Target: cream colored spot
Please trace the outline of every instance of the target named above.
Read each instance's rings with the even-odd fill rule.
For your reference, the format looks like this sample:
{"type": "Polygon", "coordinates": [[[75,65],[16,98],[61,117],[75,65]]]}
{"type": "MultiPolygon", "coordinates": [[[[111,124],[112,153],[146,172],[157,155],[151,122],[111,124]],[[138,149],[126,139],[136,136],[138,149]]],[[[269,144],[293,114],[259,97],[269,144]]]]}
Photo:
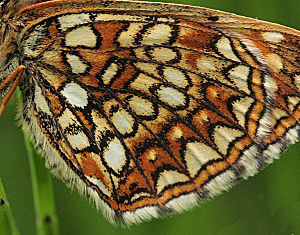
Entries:
{"type": "Polygon", "coordinates": [[[238,34],[239,37],[242,42],[246,47],[249,52],[261,63],[266,64],[266,61],[264,56],[260,49],[250,40],[246,37],[242,35],[238,34]]]}
{"type": "Polygon", "coordinates": [[[216,128],[215,126],[213,137],[214,135],[214,141],[220,150],[225,156],[227,153],[228,148],[231,142],[235,140],[235,139],[244,135],[244,134],[242,131],[232,128],[221,126],[217,126],[216,128]]]}
{"type": "Polygon", "coordinates": [[[168,43],[172,35],[172,29],[169,25],[165,24],[157,24],[155,25],[147,30],[148,31],[143,34],[142,44],[145,45],[159,45],[168,43]]]}
{"type": "Polygon", "coordinates": [[[187,79],[184,73],[178,69],[176,69],[171,67],[167,67],[163,69],[164,77],[168,82],[169,82],[179,87],[184,88],[189,84],[187,79]]]}
{"type": "Polygon", "coordinates": [[[152,150],[149,151],[147,155],[147,159],[153,161],[157,159],[157,155],[156,151],[152,149],[152,150]]]}
{"type": "Polygon", "coordinates": [[[62,91],[62,94],[67,100],[71,105],[83,108],[88,104],[88,98],[87,91],[84,90],[81,86],[77,84],[72,82],[73,83],[68,83],[62,91]]]}
{"type": "Polygon", "coordinates": [[[264,85],[263,83],[265,90],[266,88],[266,92],[269,97],[275,97],[276,93],[276,92],[278,89],[278,87],[276,81],[269,75],[265,75],[265,80],[264,85]]]}
{"type": "Polygon", "coordinates": [[[120,43],[120,47],[127,47],[134,46],[135,42],[136,34],[142,29],[145,24],[141,23],[130,23],[130,25],[127,30],[122,32],[119,36],[118,41],[120,43]]]}
{"type": "Polygon", "coordinates": [[[81,125],[78,123],[77,119],[73,113],[68,109],[67,108],[59,118],[59,121],[58,121],[63,131],[64,130],[65,132],[65,129],[71,126],[76,126],[77,128],[75,129],[77,129],[76,133],[72,133],[66,132],[66,137],[73,149],[81,150],[90,146],[89,139],[81,129],[81,125]]]}
{"type": "Polygon", "coordinates": [[[183,135],[183,132],[181,128],[177,126],[173,128],[172,133],[172,139],[176,140],[180,139],[183,135]]]}
{"type": "Polygon", "coordinates": [[[151,116],[155,114],[155,111],[152,102],[149,101],[149,100],[141,98],[137,96],[135,96],[129,101],[129,105],[134,112],[138,115],[143,116],[151,116]]]}
{"type": "Polygon", "coordinates": [[[151,52],[151,54],[154,60],[160,61],[163,62],[168,62],[172,60],[177,58],[177,54],[173,50],[169,48],[159,47],[155,47],[151,52]]]}
{"type": "Polygon", "coordinates": [[[97,37],[94,32],[91,28],[90,26],[83,26],[76,28],[66,34],[65,43],[66,46],[73,47],[83,46],[91,48],[94,48],[97,44],[97,37]]]}
{"type": "Polygon", "coordinates": [[[77,120],[73,113],[68,109],[66,109],[61,116],[60,118],[59,116],[59,124],[61,125],[62,129],[64,129],[73,124],[75,124],[75,123],[77,120]]]}
{"type": "Polygon", "coordinates": [[[208,114],[204,111],[200,111],[199,113],[194,116],[195,121],[199,123],[199,124],[203,124],[208,123],[210,119],[209,118],[208,114]]]}
{"type": "Polygon", "coordinates": [[[149,89],[152,85],[156,84],[161,83],[161,82],[153,78],[142,73],[131,83],[131,88],[142,91],[148,93],[149,93],[149,89]]]}
{"type": "Polygon", "coordinates": [[[89,140],[87,136],[82,132],[84,131],[81,131],[76,134],[66,134],[68,140],[73,149],[81,150],[90,146],[89,140]]]}
{"type": "Polygon", "coordinates": [[[228,73],[228,76],[237,87],[238,88],[241,90],[245,91],[246,93],[250,93],[250,89],[249,91],[247,80],[249,75],[250,69],[248,66],[240,65],[236,67],[231,69],[228,73]]]}
{"type": "Polygon", "coordinates": [[[164,102],[170,106],[174,108],[178,107],[179,106],[184,106],[186,101],[185,99],[185,95],[177,90],[171,87],[161,87],[161,89],[157,90],[157,94],[160,100],[164,102]]]}
{"type": "Polygon", "coordinates": [[[280,119],[284,117],[286,117],[289,115],[286,113],[287,112],[279,108],[275,108],[272,110],[272,114],[273,114],[275,118],[273,119],[274,121],[275,122],[271,124],[274,125],[275,125],[278,119],[280,119]]]}
{"type": "Polygon", "coordinates": [[[111,128],[109,124],[107,123],[106,119],[99,115],[97,110],[92,110],[92,119],[95,126],[94,136],[96,141],[100,142],[107,131],[111,130],[111,128]]]}
{"type": "Polygon", "coordinates": [[[266,58],[269,66],[277,72],[279,72],[283,67],[283,65],[282,58],[278,55],[274,53],[270,53],[266,55],[266,58]]]}
{"type": "Polygon", "coordinates": [[[119,183],[122,178],[118,177],[118,176],[111,174],[110,173],[110,177],[111,177],[114,184],[114,187],[117,188],[119,187],[119,183]]]}
{"type": "Polygon", "coordinates": [[[205,163],[209,162],[211,160],[222,158],[217,152],[210,147],[200,142],[191,142],[186,145],[185,157],[187,168],[189,172],[191,177],[194,177],[205,163]]]}
{"type": "MultiPolygon", "coordinates": [[[[82,13],[78,14],[66,14],[61,16],[57,18],[60,24],[60,27],[63,31],[67,29],[68,28],[74,27],[74,26],[91,22],[89,14],[85,13],[82,13]]],[[[81,36],[83,36],[82,34],[81,36]]]]}
{"type": "Polygon", "coordinates": [[[51,116],[52,116],[52,114],[50,110],[49,106],[44,96],[43,96],[41,88],[36,84],[35,85],[35,89],[34,102],[37,108],[38,108],[43,112],[51,116]]]}
{"type": "Polygon", "coordinates": [[[217,43],[216,42],[216,46],[218,50],[222,55],[231,60],[240,62],[240,61],[236,55],[235,55],[233,50],[229,39],[225,37],[221,37],[223,38],[219,39],[217,43]]]}
{"type": "Polygon", "coordinates": [[[139,199],[139,198],[150,197],[151,197],[151,194],[146,192],[140,192],[142,193],[137,193],[132,196],[130,200],[132,202],[139,199]]]}
{"type": "Polygon", "coordinates": [[[117,73],[119,69],[119,68],[118,64],[114,63],[112,63],[105,71],[103,75],[102,76],[102,80],[105,85],[108,85],[117,73]]]}
{"type": "Polygon", "coordinates": [[[202,73],[206,73],[214,71],[216,71],[219,69],[216,66],[216,60],[213,58],[205,56],[206,57],[202,57],[198,59],[197,60],[197,67],[202,73]]]}
{"type": "Polygon", "coordinates": [[[85,73],[88,66],[84,63],[83,62],[77,55],[70,54],[66,54],[67,61],[71,67],[72,73],[77,73],[77,74],[81,73],[85,73]]]}
{"type": "Polygon", "coordinates": [[[139,69],[146,72],[144,73],[147,74],[152,74],[157,77],[158,77],[162,76],[158,74],[158,68],[157,70],[158,65],[153,63],[146,63],[142,62],[139,62],[135,63],[135,66],[139,69]]]}
{"type": "Polygon", "coordinates": [[[288,99],[288,104],[289,110],[293,111],[291,112],[295,111],[295,106],[296,108],[299,104],[300,100],[300,98],[296,96],[289,96],[288,99]]]}
{"type": "Polygon", "coordinates": [[[189,181],[189,177],[183,174],[176,171],[166,170],[162,172],[161,172],[159,176],[159,178],[157,182],[157,192],[158,194],[161,193],[164,188],[172,185],[177,183],[189,181]]]}
{"type": "Polygon", "coordinates": [[[278,43],[280,42],[285,38],[283,34],[276,32],[265,32],[263,33],[262,34],[262,35],[264,39],[265,40],[271,42],[278,43]]]}
{"type": "Polygon", "coordinates": [[[295,84],[300,91],[300,75],[295,75],[294,78],[295,84]]]}
{"type": "Polygon", "coordinates": [[[133,130],[135,121],[133,118],[126,110],[122,109],[113,114],[113,115],[111,118],[112,123],[113,123],[116,128],[122,135],[131,133],[133,130]]]}
{"type": "Polygon", "coordinates": [[[87,176],[86,176],[88,180],[99,188],[102,193],[108,196],[111,196],[111,194],[107,188],[101,181],[102,180],[93,177],[87,176]]]}
{"type": "Polygon", "coordinates": [[[247,112],[250,108],[254,101],[254,99],[249,97],[245,97],[237,100],[232,103],[233,111],[235,115],[238,120],[239,125],[240,125],[243,127],[245,127],[246,123],[246,119],[245,116],[247,112]]]}
{"type": "Polygon", "coordinates": [[[126,155],[125,150],[119,139],[115,138],[114,139],[110,141],[108,145],[104,150],[103,157],[109,167],[113,169],[116,172],[120,172],[126,163],[127,158],[126,155]]]}
{"type": "Polygon", "coordinates": [[[147,17],[141,16],[132,15],[120,14],[113,14],[99,13],[101,14],[97,14],[96,18],[95,16],[95,21],[145,21],[148,19],[144,19],[147,17]]]}
{"type": "Polygon", "coordinates": [[[51,70],[38,66],[37,68],[41,74],[49,83],[52,86],[57,90],[63,86],[67,79],[67,77],[61,73],[55,72],[52,70],[51,70]]]}

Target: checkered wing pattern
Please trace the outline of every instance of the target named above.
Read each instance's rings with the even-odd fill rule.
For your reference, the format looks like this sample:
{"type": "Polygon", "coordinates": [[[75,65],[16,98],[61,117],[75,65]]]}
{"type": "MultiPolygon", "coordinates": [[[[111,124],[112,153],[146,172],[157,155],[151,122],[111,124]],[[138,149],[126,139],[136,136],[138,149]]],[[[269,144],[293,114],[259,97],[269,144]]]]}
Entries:
{"type": "Polygon", "coordinates": [[[186,209],[229,188],[234,182],[252,175],[276,158],[291,144],[299,139],[300,96],[299,41],[299,31],[282,26],[204,8],[167,4],[121,1],[59,0],[33,4],[29,1],[4,1],[2,7],[0,62],[0,97],[6,97],[14,80],[6,82],[6,78],[21,65],[25,66],[19,85],[23,95],[23,106],[21,113],[24,130],[42,151],[48,167],[67,184],[91,196],[109,219],[114,223],[118,219],[128,224],[186,209]]]}

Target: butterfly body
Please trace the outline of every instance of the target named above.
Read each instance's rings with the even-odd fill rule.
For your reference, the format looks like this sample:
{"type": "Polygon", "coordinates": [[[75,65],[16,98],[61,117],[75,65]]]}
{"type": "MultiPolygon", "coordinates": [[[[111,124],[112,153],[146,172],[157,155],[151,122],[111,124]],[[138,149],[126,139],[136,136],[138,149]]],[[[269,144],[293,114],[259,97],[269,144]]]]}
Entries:
{"type": "Polygon", "coordinates": [[[122,1],[60,1],[33,3],[29,1],[5,1],[2,6],[0,60],[0,98],[5,99],[19,77],[23,96],[21,116],[24,130],[41,150],[51,171],[68,184],[91,196],[112,222],[119,218],[128,224],[169,213],[181,211],[230,187],[234,182],[252,175],[276,158],[289,145],[299,139],[300,95],[299,42],[299,31],[282,26],[205,8],[168,4],[122,1]],[[7,79],[15,70],[17,75],[7,79]]]}

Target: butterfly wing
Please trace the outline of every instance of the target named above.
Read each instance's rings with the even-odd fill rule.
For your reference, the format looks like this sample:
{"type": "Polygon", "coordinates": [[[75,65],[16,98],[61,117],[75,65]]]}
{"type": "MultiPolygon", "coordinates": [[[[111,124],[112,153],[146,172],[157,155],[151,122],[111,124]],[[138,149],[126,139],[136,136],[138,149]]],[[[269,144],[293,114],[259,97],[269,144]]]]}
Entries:
{"type": "Polygon", "coordinates": [[[26,25],[18,39],[19,45],[22,49],[22,62],[26,67],[26,74],[20,86],[23,91],[23,127],[41,149],[52,172],[66,182],[91,196],[111,221],[120,218],[129,224],[168,213],[181,211],[230,187],[235,181],[252,175],[275,158],[290,144],[299,139],[299,50],[298,46],[299,32],[285,27],[208,9],[166,4],[114,1],[91,2],[87,1],[60,1],[38,4],[24,8],[15,17],[26,25]]]}

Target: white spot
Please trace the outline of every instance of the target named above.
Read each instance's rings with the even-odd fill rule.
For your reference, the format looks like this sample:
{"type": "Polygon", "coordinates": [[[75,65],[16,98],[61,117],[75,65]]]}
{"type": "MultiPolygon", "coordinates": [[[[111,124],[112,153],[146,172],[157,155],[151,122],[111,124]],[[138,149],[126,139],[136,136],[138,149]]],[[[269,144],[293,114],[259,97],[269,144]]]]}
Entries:
{"type": "Polygon", "coordinates": [[[219,39],[217,43],[216,42],[216,46],[218,50],[222,55],[231,60],[240,62],[240,61],[236,55],[235,55],[233,50],[229,39],[225,37],[221,37],[223,38],[219,39]]]}
{"type": "Polygon", "coordinates": [[[119,69],[119,68],[118,64],[114,63],[111,63],[109,67],[107,68],[102,76],[102,80],[105,85],[108,85],[117,73],[119,69]]]}
{"type": "Polygon", "coordinates": [[[186,101],[185,100],[185,95],[177,90],[171,87],[161,87],[161,89],[157,90],[157,94],[160,100],[164,102],[170,106],[174,108],[178,107],[179,106],[184,106],[186,101]]]}
{"type": "Polygon", "coordinates": [[[64,97],[66,97],[67,100],[71,105],[83,108],[88,104],[88,98],[87,91],[86,91],[79,85],[73,82],[66,84],[66,85],[62,92],[61,92],[64,97]]]}
{"type": "Polygon", "coordinates": [[[65,42],[66,46],[73,47],[83,46],[91,48],[94,48],[97,44],[97,37],[94,32],[91,28],[90,26],[82,26],[78,28],[76,28],[66,34],[65,42]]]}
{"type": "Polygon", "coordinates": [[[85,135],[83,131],[78,132],[80,133],[74,134],[67,134],[67,138],[69,142],[73,149],[81,150],[90,146],[89,140],[87,136],[85,135]]]}
{"type": "Polygon", "coordinates": [[[129,105],[134,112],[138,115],[143,116],[151,116],[156,113],[155,112],[152,102],[148,101],[150,100],[145,99],[135,96],[129,101],[129,105]]]}
{"type": "Polygon", "coordinates": [[[121,171],[123,166],[126,164],[126,159],[127,161],[125,150],[119,139],[115,138],[114,139],[110,141],[108,145],[104,150],[103,156],[105,160],[109,167],[113,169],[116,173],[117,172],[121,171]]]}
{"type": "Polygon", "coordinates": [[[231,142],[235,140],[235,139],[244,135],[244,134],[242,131],[232,128],[221,126],[216,126],[214,130],[214,135],[213,133],[214,139],[214,141],[222,153],[225,155],[227,154],[227,150],[231,142]]]}
{"type": "Polygon", "coordinates": [[[268,63],[269,66],[277,72],[279,72],[283,67],[283,65],[282,58],[278,55],[274,53],[270,53],[266,55],[266,59],[268,63]]]}
{"type": "Polygon", "coordinates": [[[68,28],[74,27],[74,26],[83,24],[91,22],[90,17],[90,15],[86,13],[82,13],[78,14],[67,14],[60,16],[57,18],[60,24],[60,26],[63,31],[67,29],[68,28]]]}
{"type": "Polygon", "coordinates": [[[191,142],[186,145],[185,160],[186,160],[187,168],[192,178],[193,177],[198,173],[198,172],[203,164],[207,163],[208,161],[217,159],[222,158],[217,152],[210,147],[200,142],[191,142]]]}
{"type": "Polygon", "coordinates": [[[165,67],[163,71],[164,77],[167,81],[179,87],[184,88],[188,85],[188,82],[186,77],[184,73],[181,71],[177,69],[170,67],[165,67]]]}
{"type": "Polygon", "coordinates": [[[253,102],[254,102],[253,98],[248,97],[244,97],[237,100],[232,103],[233,111],[235,115],[238,120],[239,125],[240,125],[243,127],[245,127],[246,123],[246,119],[245,116],[247,112],[250,108],[253,102]]]}
{"type": "Polygon", "coordinates": [[[52,114],[49,108],[49,106],[44,96],[43,96],[41,88],[36,84],[35,85],[35,89],[34,102],[37,107],[38,108],[43,112],[44,112],[49,115],[52,116],[52,114]]]}
{"type": "Polygon", "coordinates": [[[131,133],[132,131],[133,133],[133,129],[135,121],[133,118],[126,110],[122,109],[113,114],[113,115],[111,118],[112,123],[113,123],[116,128],[122,135],[131,133]]]}
{"type": "Polygon", "coordinates": [[[249,75],[250,69],[248,66],[240,65],[238,66],[233,68],[228,72],[228,76],[239,89],[245,91],[246,93],[250,93],[250,89],[249,91],[247,80],[249,75]]]}
{"type": "Polygon", "coordinates": [[[159,45],[168,43],[170,38],[171,38],[172,34],[171,35],[172,29],[169,25],[165,24],[157,24],[155,25],[147,30],[148,31],[143,34],[142,44],[145,45],[159,45]]]}
{"type": "Polygon", "coordinates": [[[159,47],[155,47],[151,52],[151,54],[154,60],[160,61],[163,62],[168,62],[174,59],[176,59],[177,55],[173,50],[169,48],[159,47]]]}
{"type": "Polygon", "coordinates": [[[67,61],[71,67],[72,73],[76,73],[77,74],[81,73],[85,73],[88,66],[84,63],[83,62],[77,55],[70,54],[66,54],[67,61]]]}
{"type": "Polygon", "coordinates": [[[280,42],[285,38],[283,34],[276,32],[265,32],[263,33],[262,34],[262,35],[264,39],[265,40],[271,42],[278,43],[280,42]]]}
{"type": "Polygon", "coordinates": [[[183,174],[176,171],[166,170],[162,172],[161,172],[159,176],[159,178],[157,182],[157,193],[159,194],[164,188],[169,186],[180,182],[184,182],[189,181],[189,177],[183,174]]]}

